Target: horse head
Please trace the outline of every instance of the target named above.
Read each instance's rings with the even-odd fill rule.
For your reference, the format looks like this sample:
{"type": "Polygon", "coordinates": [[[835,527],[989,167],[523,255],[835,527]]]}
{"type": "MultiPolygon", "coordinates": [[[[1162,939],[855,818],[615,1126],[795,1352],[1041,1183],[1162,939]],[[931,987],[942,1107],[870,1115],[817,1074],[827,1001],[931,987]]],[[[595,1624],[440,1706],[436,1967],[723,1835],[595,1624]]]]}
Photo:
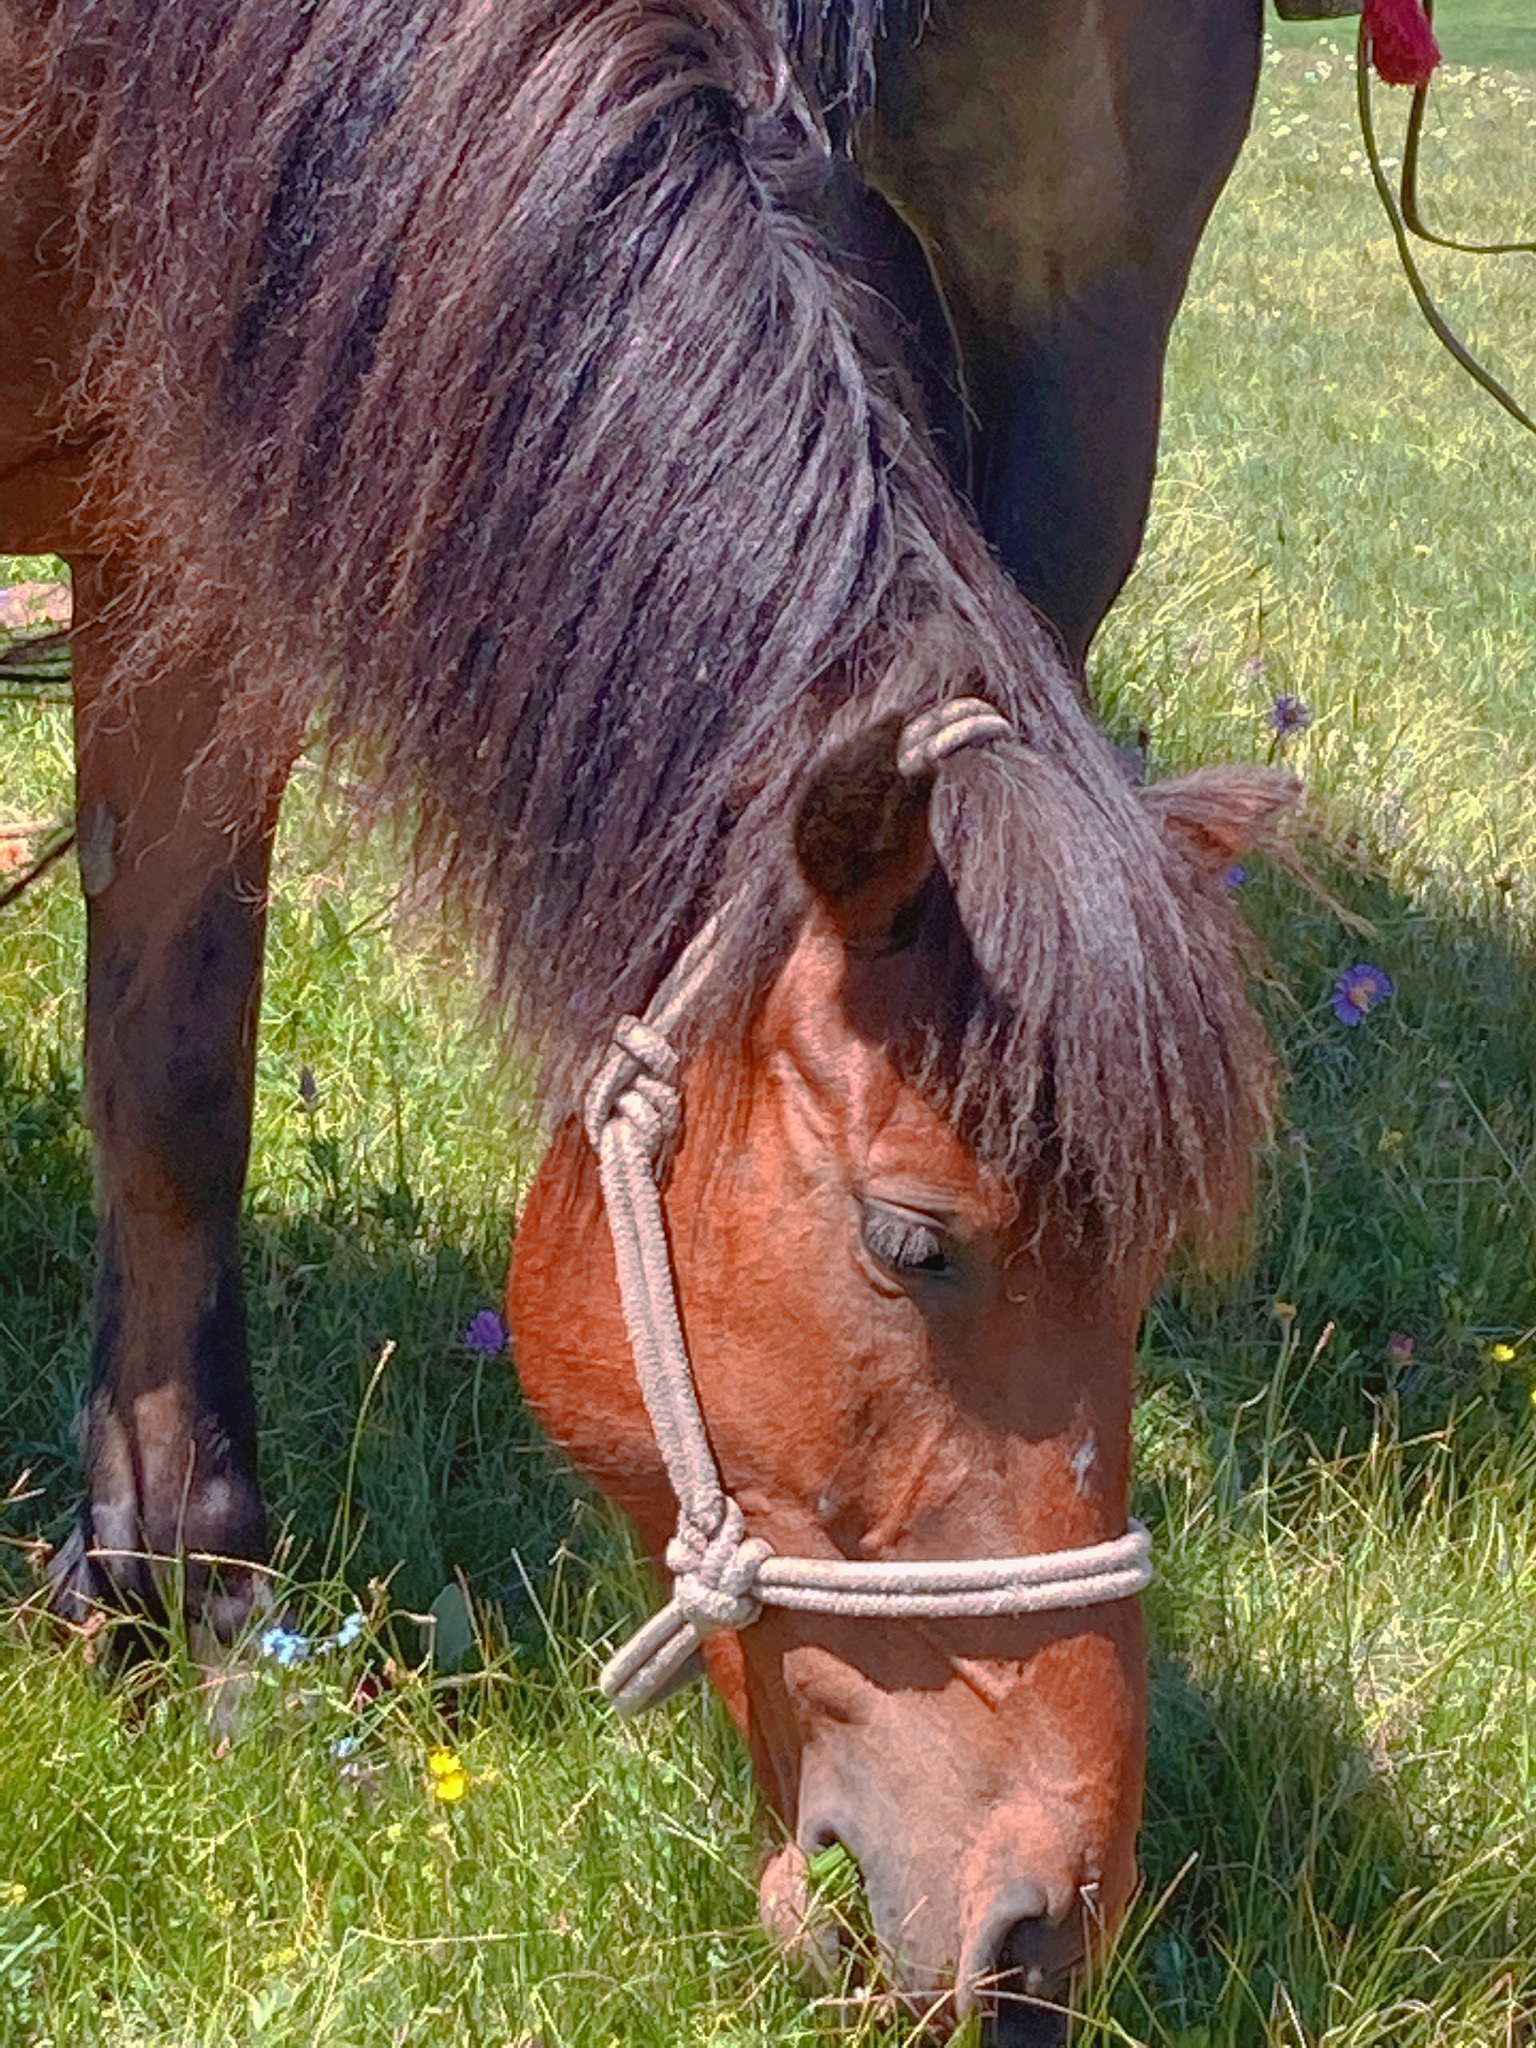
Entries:
{"type": "MultiPolygon", "coordinates": [[[[1202,1057],[1256,1058],[1256,1040],[1219,1044],[1244,1025],[1235,923],[1222,897],[1221,872],[1293,797],[1288,778],[1213,770],[1128,794],[1148,898],[1179,926],[1145,937],[1224,985],[1198,1005],[1211,1045],[1185,1044],[1127,1066],[1120,1098],[1087,1103],[1076,1069],[1092,1061],[1093,1011],[1118,1004],[1106,935],[1124,904],[1094,877],[1126,856],[1091,843],[1096,821],[1050,766],[985,720],[949,759],[932,721],[879,721],[823,755],[807,776],[791,830],[802,908],[783,960],[740,1026],[692,1048],[681,1083],[685,1115],[664,1162],[666,1235],[692,1382],[719,1474],[752,1539],[782,1558],[926,1561],[1017,1557],[1111,1545],[1127,1531],[1130,1423],[1138,1324],[1180,1222],[1219,1212],[1246,1173],[1252,1133],[1235,1118],[1177,1189],[1183,1217],[1113,1175],[1117,1135],[1150,1127],[1140,1090],[1197,1086],[1202,1057]],[[1008,944],[1033,950],[1022,981],[995,954],[1008,944]]],[[[759,1783],[790,1839],[764,1883],[794,1919],[804,1858],[836,1840],[858,1861],[877,1937],[903,1995],[948,2023],[981,2003],[999,2040],[1047,2038],[1037,1997],[1053,1998],[1131,1898],[1142,1789],[1145,1693],[1141,1619],[1128,1597],[1033,1611],[909,1618],[787,1609],[770,1601],[750,1626],[709,1631],[703,1660],[750,1746],[759,1783]]],[[[653,1559],[664,1558],[679,1502],[636,1376],[592,1146],[574,1122],[557,1136],[521,1222],[511,1290],[516,1350],[525,1391],[557,1443],[634,1520],[653,1559]]],[[[1157,975],[1138,960],[1138,1000],[1157,975]]]]}

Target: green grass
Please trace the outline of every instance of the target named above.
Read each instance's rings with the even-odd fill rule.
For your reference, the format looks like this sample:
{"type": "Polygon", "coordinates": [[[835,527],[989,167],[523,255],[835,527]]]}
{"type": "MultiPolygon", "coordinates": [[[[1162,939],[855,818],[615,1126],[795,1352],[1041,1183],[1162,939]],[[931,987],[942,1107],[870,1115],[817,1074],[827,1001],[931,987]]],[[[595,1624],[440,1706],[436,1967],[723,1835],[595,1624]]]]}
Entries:
{"type": "MultiPolygon", "coordinates": [[[[1536,19],[1527,0],[1438,0],[1435,11],[1436,34],[1448,65],[1536,70],[1536,19]]],[[[1351,46],[1357,24],[1348,18],[1314,24],[1280,22],[1268,8],[1267,26],[1282,48],[1305,48],[1325,38],[1351,46]]]]}
{"type": "MultiPolygon", "coordinates": [[[[1146,727],[1156,767],[1271,754],[1271,694],[1303,697],[1314,721],[1285,751],[1309,782],[1322,835],[1311,856],[1355,924],[1284,875],[1255,872],[1243,893],[1274,960],[1264,994],[1293,1079],[1247,1254],[1230,1276],[1170,1279],[1147,1322],[1137,1495],[1159,1545],[1144,1895],[1109,1967],[1084,1993],[1080,2042],[1173,2048],[1496,2048],[1536,2029],[1536,972],[1535,449],[1443,360],[1411,309],[1356,151],[1347,64],[1318,39],[1271,64],[1255,141],[1220,209],[1172,349],[1165,458],[1146,559],[1097,650],[1095,689],[1120,734],[1146,727]],[[1360,957],[1388,967],[1399,993],[1354,1031],[1329,1012],[1332,977],[1360,957]]],[[[71,1502],[74,1404],[86,1365],[92,1203],[77,1096],[81,907],[63,873],[0,918],[0,1503],[15,1600],[0,1636],[0,2044],[520,2043],[579,2048],[900,2041],[903,2032],[794,1980],[755,1931],[754,1869],[764,1841],[741,1752],[700,1693],[624,1728],[591,1695],[597,1649],[647,1598],[618,1530],[542,1451],[503,1366],[461,1349],[468,1316],[496,1299],[513,1215],[538,1151],[516,1072],[495,1061],[453,943],[405,900],[387,850],[354,845],[344,795],[297,780],[279,855],[246,1248],[269,1485],[306,1612],[319,1630],[362,1598],[366,1638],[288,1673],[261,1666],[228,1743],[209,1730],[197,1671],[179,1652],[149,1690],[104,1687],[82,1644],[58,1645],[27,1604],[26,1546],[61,1532],[71,1502]],[[422,1666],[421,1612],[459,1573],[470,1588],[482,1641],[463,1672],[422,1666]],[[438,1802],[426,1758],[446,1746],[469,1773],[462,1801],[438,1802]]],[[[1475,231],[1536,219],[1536,99],[1529,80],[1456,74],[1438,96],[1426,176],[1440,216],[1475,231]]],[[[0,801],[8,815],[50,821],[69,808],[69,729],[46,677],[0,701],[0,801]]],[[[1529,400],[1536,395],[1530,264],[1446,260],[1433,273],[1462,324],[1529,400]]]]}

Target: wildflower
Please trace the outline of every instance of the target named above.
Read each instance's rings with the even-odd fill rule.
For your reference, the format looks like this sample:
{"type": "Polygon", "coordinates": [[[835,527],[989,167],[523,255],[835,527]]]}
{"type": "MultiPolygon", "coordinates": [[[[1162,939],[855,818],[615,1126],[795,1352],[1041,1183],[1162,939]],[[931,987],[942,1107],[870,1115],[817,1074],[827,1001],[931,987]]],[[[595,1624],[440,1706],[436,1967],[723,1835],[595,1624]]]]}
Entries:
{"type": "Polygon", "coordinates": [[[1352,1027],[1361,1023],[1371,1010],[1394,994],[1396,988],[1391,978],[1379,967],[1367,962],[1359,962],[1342,972],[1336,979],[1330,1000],[1334,1014],[1341,1023],[1352,1027]]]}
{"type": "Polygon", "coordinates": [[[302,1100],[306,1106],[313,1105],[318,1093],[316,1079],[311,1069],[306,1065],[301,1072],[299,1083],[299,1092],[302,1100]]]}
{"type": "Polygon", "coordinates": [[[427,1765],[433,1796],[442,1803],[455,1803],[464,1797],[469,1785],[468,1773],[455,1753],[446,1749],[437,1749],[428,1756],[427,1765]]]}
{"type": "Polygon", "coordinates": [[[1290,694],[1275,696],[1270,709],[1270,722],[1276,735],[1283,739],[1305,730],[1311,725],[1313,715],[1311,709],[1300,698],[1290,694]]]}
{"type": "Polygon", "coordinates": [[[507,1348],[508,1332],[500,1316],[492,1309],[482,1309],[476,1313],[464,1331],[461,1342],[466,1350],[487,1355],[498,1354],[507,1348]]]}
{"type": "Polygon", "coordinates": [[[351,1735],[335,1739],[330,1746],[330,1753],[335,1760],[343,1761],[356,1755],[361,1747],[361,1736],[351,1735]]]}
{"type": "Polygon", "coordinates": [[[344,1650],[356,1642],[364,1631],[364,1618],[360,1609],[354,1609],[343,1620],[335,1632],[322,1643],[321,1649],[344,1650]]]}
{"type": "Polygon", "coordinates": [[[1505,1365],[1513,1363],[1517,1355],[1516,1348],[1505,1342],[1497,1342],[1489,1345],[1487,1349],[1487,1357],[1492,1364],[1505,1365]]]}
{"type": "Polygon", "coordinates": [[[1412,1362],[1416,1351],[1416,1338],[1410,1333],[1398,1330],[1391,1333],[1385,1346],[1387,1359],[1395,1365],[1406,1365],[1412,1362]]]}
{"type": "Polygon", "coordinates": [[[1285,1324],[1289,1324],[1295,1320],[1299,1312],[1297,1305],[1289,1301],[1277,1299],[1272,1303],[1272,1312],[1276,1319],[1285,1324]]]}
{"type": "Polygon", "coordinates": [[[5,1889],[4,1902],[8,1907],[19,1908],[26,1903],[28,1896],[27,1886],[23,1883],[17,1881],[12,1883],[5,1889]]]}
{"type": "Polygon", "coordinates": [[[282,1668],[289,1669],[306,1660],[312,1653],[314,1645],[310,1638],[281,1624],[274,1624],[263,1633],[259,1640],[260,1654],[273,1659],[282,1668]]]}
{"type": "Polygon", "coordinates": [[[1245,678],[1251,681],[1262,680],[1267,674],[1267,661],[1262,655],[1256,655],[1248,658],[1243,665],[1242,672],[1245,678]]]}
{"type": "Polygon", "coordinates": [[[1240,864],[1233,864],[1226,869],[1221,877],[1224,890],[1230,892],[1239,889],[1247,879],[1247,870],[1240,864]]]}

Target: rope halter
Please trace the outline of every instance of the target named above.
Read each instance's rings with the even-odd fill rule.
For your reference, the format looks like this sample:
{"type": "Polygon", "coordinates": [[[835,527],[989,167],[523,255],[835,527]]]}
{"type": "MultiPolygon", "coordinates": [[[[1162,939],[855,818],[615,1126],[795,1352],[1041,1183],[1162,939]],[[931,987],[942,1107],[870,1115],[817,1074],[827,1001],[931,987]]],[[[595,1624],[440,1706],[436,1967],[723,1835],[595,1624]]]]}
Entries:
{"type": "MultiPolygon", "coordinates": [[[[622,1016],[584,1102],[583,1123],[597,1156],[625,1322],[642,1397],[678,1504],[677,1528],[666,1549],[670,1599],[614,1654],[599,1676],[600,1689],[621,1713],[633,1713],[664,1696],[683,1679],[703,1637],[714,1629],[749,1627],[765,1606],[876,1619],[981,1617],[1086,1607],[1135,1596],[1151,1581],[1150,1536],[1133,1518],[1122,1537],[1072,1550],[958,1561],[879,1561],[779,1556],[765,1540],[747,1536],[741,1506],[725,1492],[704,1423],[678,1314],[676,1288],[658,1185],[663,1163],[681,1125],[680,1057],[673,1039],[712,973],[720,927],[718,912],[688,945],[641,1018],[622,1016]]],[[[1011,723],[984,700],[960,697],[926,712],[905,727],[898,742],[897,770],[911,780],[925,775],[959,749],[1014,735],[1011,723]]]]}

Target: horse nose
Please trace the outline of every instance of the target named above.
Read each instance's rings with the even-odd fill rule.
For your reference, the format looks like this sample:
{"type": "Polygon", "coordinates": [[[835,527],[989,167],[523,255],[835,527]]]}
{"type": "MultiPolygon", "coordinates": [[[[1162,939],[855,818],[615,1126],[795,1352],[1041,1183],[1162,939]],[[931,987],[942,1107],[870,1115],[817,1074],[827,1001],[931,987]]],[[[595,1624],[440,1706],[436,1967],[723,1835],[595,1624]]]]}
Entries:
{"type": "Polygon", "coordinates": [[[983,2048],[1065,2048],[1069,2017],[1062,2001],[1067,1989],[1067,1975],[1054,1961],[1062,1945],[1061,1931],[1043,1916],[1019,1920],[1009,1929],[999,1949],[991,1986],[981,1995],[985,2014],[982,2030],[983,2048]]]}
{"type": "Polygon", "coordinates": [[[1006,1887],[989,1905],[972,1930],[960,1972],[961,2004],[979,2007],[983,2015],[982,2039],[986,2048],[1061,2048],[1067,2038],[1067,2013],[1063,2004],[1073,1966],[1079,1959],[1080,1941],[1070,1913],[1054,1910],[1044,1885],[1025,1877],[1006,1887]]]}

